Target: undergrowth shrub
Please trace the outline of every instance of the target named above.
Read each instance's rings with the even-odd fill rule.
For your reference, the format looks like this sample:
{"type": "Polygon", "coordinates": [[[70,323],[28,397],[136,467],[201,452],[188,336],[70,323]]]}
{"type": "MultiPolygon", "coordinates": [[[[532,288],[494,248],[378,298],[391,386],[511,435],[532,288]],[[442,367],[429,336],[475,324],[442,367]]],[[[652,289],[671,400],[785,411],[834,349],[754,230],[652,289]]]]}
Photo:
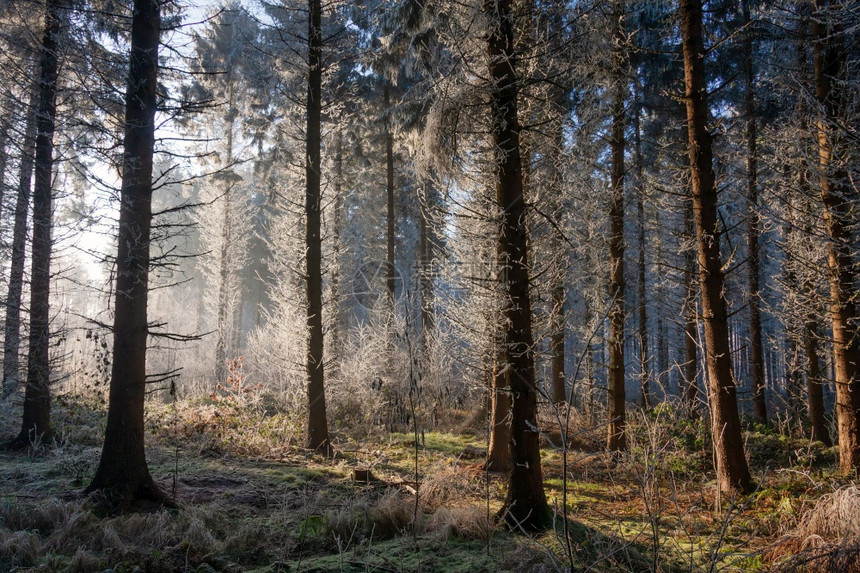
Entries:
{"type": "Polygon", "coordinates": [[[483,495],[483,484],[471,474],[449,460],[442,460],[432,465],[426,472],[425,476],[419,485],[418,492],[420,506],[424,511],[433,512],[452,502],[462,504],[464,499],[479,498],[483,495]]]}
{"type": "Polygon", "coordinates": [[[414,526],[414,499],[396,490],[389,490],[379,497],[371,496],[364,496],[327,511],[324,517],[326,529],[331,536],[342,540],[351,539],[360,540],[368,538],[377,539],[390,539],[414,526]]]}
{"type": "Polygon", "coordinates": [[[428,530],[436,532],[444,541],[451,538],[468,539],[473,539],[485,541],[489,538],[493,530],[493,521],[491,516],[489,520],[485,507],[473,505],[460,507],[441,507],[434,512],[428,525],[428,530]]]}
{"type": "Polygon", "coordinates": [[[801,515],[799,522],[769,553],[770,559],[778,562],[782,560],[779,568],[788,571],[829,572],[841,572],[850,573],[860,571],[860,488],[855,485],[848,485],[823,496],[801,515]]]}

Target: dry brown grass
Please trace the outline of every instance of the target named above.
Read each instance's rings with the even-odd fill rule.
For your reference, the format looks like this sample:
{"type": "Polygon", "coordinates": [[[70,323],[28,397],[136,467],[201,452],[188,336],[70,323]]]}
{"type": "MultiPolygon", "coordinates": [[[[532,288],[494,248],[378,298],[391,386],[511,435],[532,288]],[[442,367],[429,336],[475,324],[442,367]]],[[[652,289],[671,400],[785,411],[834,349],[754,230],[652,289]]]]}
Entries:
{"type": "Polygon", "coordinates": [[[440,507],[431,517],[428,525],[428,529],[438,534],[444,541],[451,538],[487,540],[494,529],[492,517],[488,518],[485,507],[475,506],[466,506],[464,507],[440,507]]]}
{"type": "Polygon", "coordinates": [[[379,496],[363,496],[326,512],[325,516],[326,528],[329,534],[342,540],[371,538],[376,539],[389,539],[414,527],[414,499],[398,490],[391,489],[379,496]]]}
{"type": "Polygon", "coordinates": [[[432,512],[448,504],[454,503],[459,506],[466,500],[480,498],[483,494],[483,484],[470,472],[447,459],[436,463],[426,471],[426,474],[419,486],[418,491],[420,507],[425,511],[432,512]]]}
{"type": "Polygon", "coordinates": [[[805,572],[860,572],[860,488],[853,485],[844,487],[823,496],[810,507],[802,516],[797,526],[784,537],[767,555],[772,562],[778,562],[778,570],[805,572]]]}
{"type": "Polygon", "coordinates": [[[93,511],[89,500],[65,502],[49,498],[43,503],[12,503],[0,505],[0,566],[25,567],[34,565],[41,556],[51,554],[71,556],[69,561],[52,569],[77,571],[92,571],[95,563],[143,560],[156,550],[162,551],[168,562],[171,555],[185,559],[189,557],[199,558],[220,549],[219,544],[212,532],[212,524],[208,523],[209,515],[202,509],[189,509],[178,513],[162,512],[122,515],[107,519],[100,518],[93,511]]]}

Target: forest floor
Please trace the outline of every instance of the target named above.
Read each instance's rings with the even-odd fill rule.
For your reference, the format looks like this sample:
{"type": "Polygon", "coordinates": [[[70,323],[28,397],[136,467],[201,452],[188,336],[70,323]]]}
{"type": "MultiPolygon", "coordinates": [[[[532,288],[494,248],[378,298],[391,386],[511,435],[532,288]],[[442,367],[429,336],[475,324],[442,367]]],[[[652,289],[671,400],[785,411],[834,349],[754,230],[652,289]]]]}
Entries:
{"type": "MultiPolygon", "coordinates": [[[[834,478],[835,450],[763,427],[747,430],[747,443],[759,490],[744,499],[717,499],[703,428],[695,422],[681,422],[668,410],[633,416],[630,453],[611,456],[600,450],[598,431],[577,430],[565,461],[549,430],[542,456],[546,493],[556,511],[555,528],[539,536],[518,535],[493,523],[506,491],[504,477],[481,469],[488,441],[480,431],[454,430],[412,433],[335,430],[335,457],[327,459],[295,447],[296,420],[266,409],[197,403],[148,405],[148,462],[155,481],[181,505],[179,510],[112,516],[100,515],[96,501],[81,494],[98,464],[105,414],[102,401],[60,398],[53,409],[56,436],[48,443],[36,443],[26,453],[0,453],[0,571],[57,571],[170,572],[174,571],[343,572],[614,571],[674,571],[845,570],[846,559],[858,559],[856,521],[860,521],[860,496],[850,482],[834,478]],[[816,512],[845,513],[849,529],[830,530],[811,521],[816,512]],[[835,510],[827,508],[844,491],[835,510]]],[[[17,408],[7,402],[0,406],[0,430],[5,437],[15,433],[17,408]]]]}

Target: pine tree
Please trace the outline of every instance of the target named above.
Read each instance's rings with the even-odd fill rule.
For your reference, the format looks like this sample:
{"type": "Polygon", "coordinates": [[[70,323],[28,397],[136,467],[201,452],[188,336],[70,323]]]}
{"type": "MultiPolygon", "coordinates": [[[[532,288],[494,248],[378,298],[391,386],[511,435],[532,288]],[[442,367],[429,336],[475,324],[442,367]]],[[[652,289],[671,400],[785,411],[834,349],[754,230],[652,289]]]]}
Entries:
{"type": "Polygon", "coordinates": [[[125,129],[118,245],[116,268],[114,336],[107,423],[101,458],[95,475],[86,492],[102,491],[120,508],[142,500],[162,504],[170,502],[150,477],[145,457],[144,440],[144,402],[147,376],[146,363],[148,331],[147,311],[150,253],[153,154],[155,138],[155,124],[159,37],[161,26],[161,0],[135,0],[132,9],[130,64],[126,95],[125,129]]]}
{"type": "Polygon", "coordinates": [[[720,233],[717,217],[717,198],[713,165],[712,137],[707,127],[709,112],[705,77],[702,14],[701,0],[682,0],[680,7],[682,39],[692,192],[702,306],[701,314],[704,322],[707,367],[710,385],[711,419],[718,486],[721,492],[729,494],[751,492],[752,484],[744,452],[731,359],[723,273],[720,251],[720,233]]]}

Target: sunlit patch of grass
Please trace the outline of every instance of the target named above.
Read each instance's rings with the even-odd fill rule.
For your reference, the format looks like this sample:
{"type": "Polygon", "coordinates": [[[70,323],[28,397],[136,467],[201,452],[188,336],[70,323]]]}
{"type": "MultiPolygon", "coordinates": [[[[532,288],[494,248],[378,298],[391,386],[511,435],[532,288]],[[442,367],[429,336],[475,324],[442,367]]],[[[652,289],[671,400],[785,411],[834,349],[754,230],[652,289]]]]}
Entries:
{"type": "MultiPolygon", "coordinates": [[[[455,434],[440,432],[419,432],[418,443],[419,449],[426,451],[431,451],[455,457],[461,454],[467,446],[484,446],[485,442],[478,440],[473,434],[455,434]]],[[[414,433],[393,433],[389,435],[389,443],[398,444],[408,450],[414,448],[415,438],[414,433]]]]}
{"type": "Polygon", "coordinates": [[[427,573],[470,573],[530,570],[537,562],[546,560],[546,556],[535,553],[530,553],[531,563],[527,561],[506,563],[512,542],[508,535],[500,535],[494,538],[488,553],[486,544],[478,540],[463,540],[453,537],[444,541],[433,535],[420,536],[415,540],[409,535],[376,542],[367,540],[349,547],[342,552],[283,563],[279,569],[278,563],[257,571],[257,573],[274,573],[278,571],[341,571],[347,573],[363,573],[367,571],[421,571],[427,573]]]}

